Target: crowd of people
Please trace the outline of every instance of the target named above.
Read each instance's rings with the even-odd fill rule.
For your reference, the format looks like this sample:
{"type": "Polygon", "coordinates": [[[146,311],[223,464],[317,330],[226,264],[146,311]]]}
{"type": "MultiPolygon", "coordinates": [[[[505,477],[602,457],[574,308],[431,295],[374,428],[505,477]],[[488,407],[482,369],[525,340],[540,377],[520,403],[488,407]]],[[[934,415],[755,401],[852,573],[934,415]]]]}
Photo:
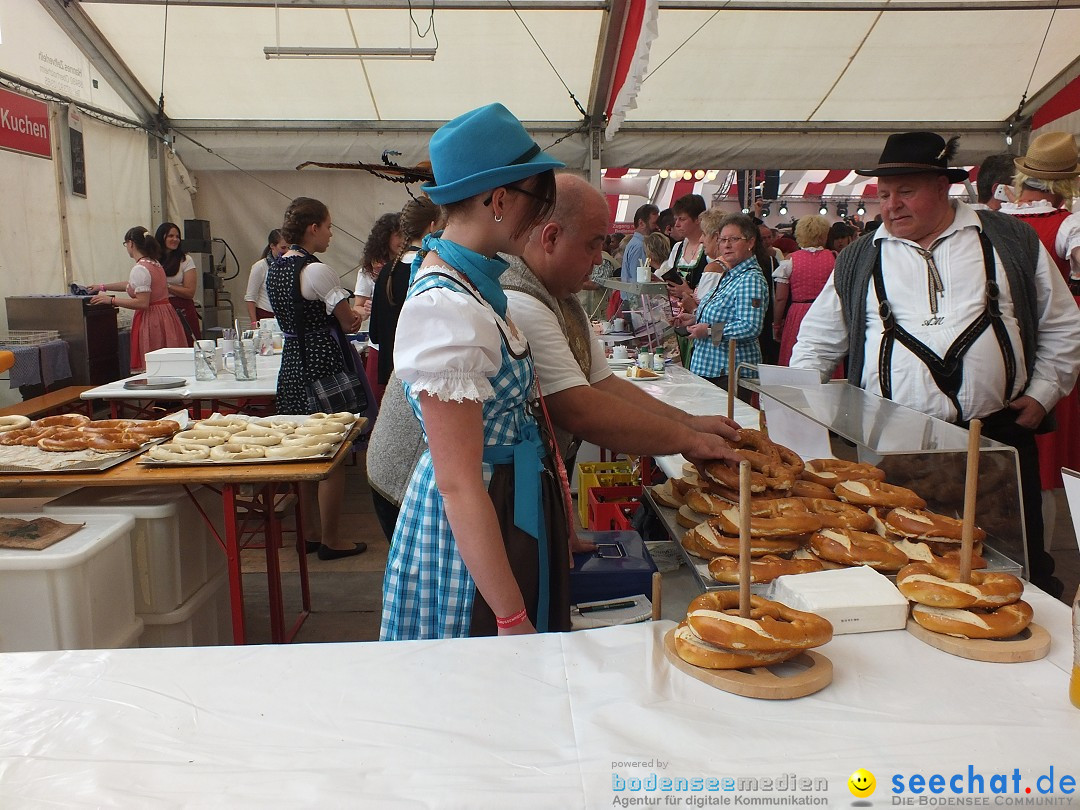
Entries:
{"type": "MultiPolygon", "coordinates": [[[[632,235],[611,235],[606,198],[543,151],[505,107],[493,103],[448,122],[430,140],[433,179],[399,211],[379,217],[370,232],[352,291],[318,258],[333,237],[330,211],[318,199],[294,199],[252,270],[246,298],[251,319],[275,316],[285,337],[277,400],[280,413],[301,414],[318,410],[311,384],[344,371],[365,375],[381,408],[369,440],[367,464],[376,513],[390,545],[383,590],[382,639],[426,638],[568,629],[568,558],[587,545],[576,537],[567,486],[579,442],[585,440],[620,452],[732,461],[738,426],[722,417],[686,414],[613,375],[592,322],[631,312],[640,302],[605,289],[604,279],[664,281],[681,361],[694,373],[726,388],[732,366],[748,377],[761,362],[813,369],[957,425],[981,418],[985,435],[1017,448],[1032,581],[1055,596],[1061,591],[1044,545],[1040,489],[1061,486],[1060,466],[1080,467],[1080,412],[1075,387],[1080,361],[1080,216],[1068,212],[1080,178],[1075,138],[1055,133],[1039,137],[1023,157],[989,158],[979,176],[980,205],[969,205],[948,195],[968,172],[948,166],[955,145],[930,132],[890,135],[877,166],[859,172],[876,178],[882,214],[864,227],[815,215],[800,218],[789,238],[753,214],[709,209],[701,195],[685,194],[664,211],[649,203],[635,211],[632,235]],[[369,333],[365,367],[346,337],[361,330],[369,333]]],[[[107,301],[138,311],[132,358],[160,345],[189,345],[199,328],[191,309],[193,266],[179,248],[179,230],[165,222],[155,237],[139,227],[126,233],[124,246],[136,263],[126,283],[102,285],[95,302],[105,303],[104,291],[126,289],[130,298],[107,301]]],[[[301,492],[308,549],[327,561],[362,553],[367,543],[345,539],[339,523],[344,477],[340,471],[301,492]]]]}

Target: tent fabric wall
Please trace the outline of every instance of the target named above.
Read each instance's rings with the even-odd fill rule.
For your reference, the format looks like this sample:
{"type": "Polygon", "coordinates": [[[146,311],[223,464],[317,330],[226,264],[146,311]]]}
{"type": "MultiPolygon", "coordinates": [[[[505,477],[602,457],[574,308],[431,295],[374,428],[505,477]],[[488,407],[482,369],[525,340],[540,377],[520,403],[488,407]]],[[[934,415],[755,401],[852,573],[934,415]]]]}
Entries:
{"type": "MultiPolygon", "coordinates": [[[[322,258],[341,277],[342,285],[351,291],[354,286],[364,243],[376,219],[384,213],[399,211],[409,198],[404,185],[381,180],[360,170],[306,170],[289,172],[195,172],[198,189],[194,204],[196,218],[209,220],[212,238],[226,241],[239,262],[239,273],[230,254],[227,262],[225,287],[232,300],[236,317],[242,317],[245,310],[243,302],[250,267],[260,257],[269,230],[281,227],[285,210],[292,199],[301,196],[315,197],[328,205],[334,225],[331,245],[322,258]]],[[[220,244],[215,244],[214,255],[218,263],[227,253],[220,244]]]]}

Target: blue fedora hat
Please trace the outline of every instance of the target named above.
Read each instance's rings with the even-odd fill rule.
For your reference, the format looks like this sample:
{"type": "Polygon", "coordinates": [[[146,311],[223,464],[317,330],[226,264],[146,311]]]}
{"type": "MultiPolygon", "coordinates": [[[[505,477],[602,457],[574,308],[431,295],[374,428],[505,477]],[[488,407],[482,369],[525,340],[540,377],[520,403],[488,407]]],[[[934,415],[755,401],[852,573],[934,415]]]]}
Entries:
{"type": "Polygon", "coordinates": [[[448,122],[433,133],[428,150],[436,182],[423,184],[422,188],[434,203],[441,205],[457,202],[479,194],[566,165],[544,153],[512,113],[503,104],[496,103],[475,109],[448,122]]]}

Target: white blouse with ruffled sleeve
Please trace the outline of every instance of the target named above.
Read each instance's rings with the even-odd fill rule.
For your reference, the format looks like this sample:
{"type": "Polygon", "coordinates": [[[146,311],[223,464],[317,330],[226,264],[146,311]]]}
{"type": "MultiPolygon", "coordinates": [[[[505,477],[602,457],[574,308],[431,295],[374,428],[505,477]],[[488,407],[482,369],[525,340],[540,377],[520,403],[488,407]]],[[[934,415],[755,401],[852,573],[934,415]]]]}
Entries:
{"type": "Polygon", "coordinates": [[[134,293],[144,293],[151,292],[151,273],[143,264],[138,263],[130,270],[128,283],[134,293]]]}
{"type": "MultiPolygon", "coordinates": [[[[499,326],[505,331],[512,353],[521,354],[527,346],[527,340],[496,314],[492,308],[469,293],[454,288],[438,287],[408,298],[402,308],[397,327],[394,357],[396,374],[416,392],[424,392],[445,401],[473,400],[483,402],[495,396],[490,378],[496,376],[502,365],[503,338],[499,326]]],[[[456,272],[445,267],[424,268],[424,273],[441,272],[460,278],[456,272]]]]}

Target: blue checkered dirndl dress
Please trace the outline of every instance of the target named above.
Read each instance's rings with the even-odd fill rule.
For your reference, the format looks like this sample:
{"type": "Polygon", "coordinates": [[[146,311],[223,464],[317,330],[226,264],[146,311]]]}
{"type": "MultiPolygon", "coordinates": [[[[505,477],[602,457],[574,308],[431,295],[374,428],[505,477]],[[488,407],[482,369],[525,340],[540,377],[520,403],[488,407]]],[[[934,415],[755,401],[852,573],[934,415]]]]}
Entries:
{"type": "MultiPolygon", "coordinates": [[[[491,613],[476,591],[475,584],[460,555],[436,483],[430,451],[423,452],[404,497],[388,557],[383,592],[381,640],[465,637],[478,634],[473,607],[491,613]]],[[[489,451],[507,448],[537,434],[537,423],[530,411],[530,401],[535,398],[534,373],[526,342],[522,352],[514,354],[506,335],[514,330],[483,299],[458,280],[437,272],[416,278],[410,290],[410,299],[436,287],[471,296],[482,303],[502,331],[501,366],[489,381],[495,394],[482,402],[483,438],[485,447],[484,480],[499,512],[494,479],[508,471],[512,477],[517,468],[488,462],[489,451]]],[[[547,556],[551,567],[550,615],[561,617],[552,620],[549,630],[569,629],[569,602],[567,581],[565,530],[549,530],[565,518],[562,510],[548,517],[542,552],[535,539],[521,532],[526,550],[517,557],[533,569],[540,568],[539,580],[544,581],[544,564],[537,559],[547,556]],[[566,625],[560,624],[564,613],[566,625]]],[[[512,540],[506,538],[516,530],[502,526],[508,555],[534,622],[539,609],[535,592],[532,597],[516,566],[512,540]]],[[[423,424],[417,393],[406,383],[404,388],[415,413],[423,424]]],[[[542,474],[540,487],[559,486],[547,468],[542,474]]],[[[536,584],[536,571],[523,578],[536,584]]],[[[511,482],[509,490],[512,500],[514,490],[511,482]]]]}

